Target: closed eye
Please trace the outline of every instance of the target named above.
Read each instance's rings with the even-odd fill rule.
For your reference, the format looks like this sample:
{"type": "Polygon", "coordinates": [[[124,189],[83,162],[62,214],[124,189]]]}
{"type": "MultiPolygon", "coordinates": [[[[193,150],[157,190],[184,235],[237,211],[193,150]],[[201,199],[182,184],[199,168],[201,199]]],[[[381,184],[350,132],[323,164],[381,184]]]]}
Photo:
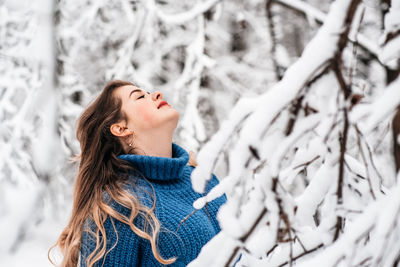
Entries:
{"type": "MultiPolygon", "coordinates": [[[[144,94],[140,96],[135,100],[137,100],[145,97],[145,94],[144,94]]],[[[146,93],[150,95],[150,92],[146,92],[146,93]]]]}

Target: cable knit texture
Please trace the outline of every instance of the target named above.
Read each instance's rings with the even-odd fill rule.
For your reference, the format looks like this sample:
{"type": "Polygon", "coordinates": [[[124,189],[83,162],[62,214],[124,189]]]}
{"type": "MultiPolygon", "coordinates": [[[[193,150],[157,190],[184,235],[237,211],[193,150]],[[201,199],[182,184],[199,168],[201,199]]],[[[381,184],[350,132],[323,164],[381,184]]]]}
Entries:
{"type": "MultiPolygon", "coordinates": [[[[132,173],[129,178],[129,184],[126,189],[137,197],[142,204],[151,207],[153,203],[153,186],[156,199],[155,214],[162,225],[158,240],[158,248],[161,255],[165,259],[177,257],[176,261],[169,266],[184,266],[197,257],[202,247],[214,236],[220,231],[216,216],[218,209],[226,200],[225,195],[207,204],[203,209],[196,212],[182,223],[183,219],[194,211],[192,204],[198,198],[204,195],[197,193],[192,189],[190,175],[194,167],[186,165],[189,159],[188,153],[178,145],[172,143],[172,158],[145,156],[130,154],[120,155],[119,158],[127,161],[147,179],[147,181],[141,177],[132,173]]],[[[154,257],[151,248],[150,242],[136,235],[129,226],[114,219],[108,218],[105,223],[105,227],[107,239],[107,254],[97,262],[94,266],[110,266],[117,267],[140,266],[163,266],[154,257]]],[[[95,238],[85,230],[82,237],[80,261],[82,266],[86,266],[86,260],[95,247],[95,238]]],[[[114,201],[110,201],[110,206],[124,215],[129,216],[130,210],[118,204],[114,201]]],[[[219,182],[214,174],[206,187],[205,194],[219,182]]],[[[143,229],[144,225],[143,215],[138,215],[134,221],[135,225],[143,229]]],[[[93,222],[87,221],[85,227],[95,230],[93,222]]]]}

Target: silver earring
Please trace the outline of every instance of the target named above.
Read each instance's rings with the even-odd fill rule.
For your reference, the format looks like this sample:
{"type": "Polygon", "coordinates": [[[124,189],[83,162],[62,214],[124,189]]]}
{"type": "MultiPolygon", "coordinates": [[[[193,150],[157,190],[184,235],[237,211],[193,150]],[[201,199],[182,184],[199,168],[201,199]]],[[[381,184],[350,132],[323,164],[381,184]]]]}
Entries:
{"type": "MultiPolygon", "coordinates": [[[[132,140],[128,145],[130,147],[132,147],[132,142],[133,144],[132,140]]],[[[128,129],[132,132],[132,138],[133,136],[133,130],[128,129]]]]}

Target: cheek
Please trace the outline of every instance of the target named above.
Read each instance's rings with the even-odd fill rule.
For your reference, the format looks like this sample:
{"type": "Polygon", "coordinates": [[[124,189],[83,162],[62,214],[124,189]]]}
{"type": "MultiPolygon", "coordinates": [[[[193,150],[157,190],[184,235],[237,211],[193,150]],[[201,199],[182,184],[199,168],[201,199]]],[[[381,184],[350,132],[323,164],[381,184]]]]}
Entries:
{"type": "Polygon", "coordinates": [[[140,104],[135,107],[133,114],[135,117],[134,121],[136,126],[142,128],[148,128],[153,127],[153,126],[156,121],[156,110],[152,106],[144,104],[140,104]]]}

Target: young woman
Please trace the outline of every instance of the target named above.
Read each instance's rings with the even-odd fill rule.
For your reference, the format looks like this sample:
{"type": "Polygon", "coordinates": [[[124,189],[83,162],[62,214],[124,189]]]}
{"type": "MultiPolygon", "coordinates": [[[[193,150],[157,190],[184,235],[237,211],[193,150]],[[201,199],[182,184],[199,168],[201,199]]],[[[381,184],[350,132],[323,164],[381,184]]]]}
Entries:
{"type": "MultiPolygon", "coordinates": [[[[78,121],[77,135],[81,148],[79,171],[75,183],[72,214],[68,224],[61,234],[56,244],[61,249],[63,256],[62,266],[76,266],[80,261],[80,266],[159,266],[163,265],[178,266],[185,266],[197,256],[203,246],[220,231],[216,217],[217,210],[226,200],[224,196],[215,200],[202,210],[194,210],[192,204],[200,195],[192,190],[190,176],[194,167],[188,165],[189,155],[184,149],[171,142],[180,114],[166,102],[159,91],[151,93],[143,91],[130,82],[120,81],[112,81],[106,85],[102,92],[97,98],[83,113],[78,121]]],[[[218,182],[214,174],[206,189],[206,193],[218,182]]]]}

